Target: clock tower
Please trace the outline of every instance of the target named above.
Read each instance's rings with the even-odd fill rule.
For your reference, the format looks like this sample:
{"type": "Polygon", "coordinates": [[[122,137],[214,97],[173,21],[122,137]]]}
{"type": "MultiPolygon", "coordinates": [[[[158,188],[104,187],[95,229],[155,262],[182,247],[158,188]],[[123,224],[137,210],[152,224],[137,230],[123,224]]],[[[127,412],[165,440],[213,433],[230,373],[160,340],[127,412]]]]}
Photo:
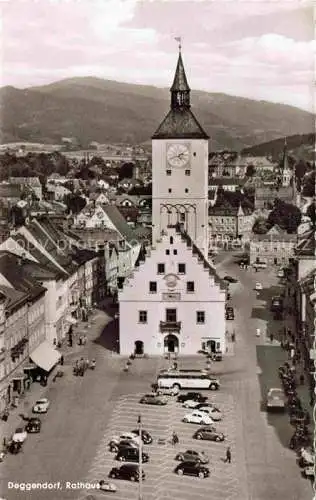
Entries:
{"type": "Polygon", "coordinates": [[[190,99],[190,91],[185,72],[180,48],[174,80],[171,89],[171,102],[169,112],[156,131],[152,138],[152,234],[153,246],[163,233],[167,231],[169,225],[181,224],[185,230],[200,250],[207,256],[208,246],[208,141],[209,137],[198,122],[191,110],[190,99]]]}

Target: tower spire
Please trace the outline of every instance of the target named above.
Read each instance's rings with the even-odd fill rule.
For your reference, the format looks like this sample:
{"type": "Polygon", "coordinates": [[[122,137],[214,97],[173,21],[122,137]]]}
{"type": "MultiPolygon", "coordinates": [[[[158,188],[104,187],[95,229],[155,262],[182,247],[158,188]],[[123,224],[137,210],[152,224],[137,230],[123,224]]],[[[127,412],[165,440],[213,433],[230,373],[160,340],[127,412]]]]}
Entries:
{"type": "Polygon", "coordinates": [[[190,109],[190,88],[188,84],[181,53],[181,38],[177,37],[176,39],[179,43],[179,52],[177,65],[174,78],[173,83],[170,89],[171,93],[171,109],[190,109]]]}

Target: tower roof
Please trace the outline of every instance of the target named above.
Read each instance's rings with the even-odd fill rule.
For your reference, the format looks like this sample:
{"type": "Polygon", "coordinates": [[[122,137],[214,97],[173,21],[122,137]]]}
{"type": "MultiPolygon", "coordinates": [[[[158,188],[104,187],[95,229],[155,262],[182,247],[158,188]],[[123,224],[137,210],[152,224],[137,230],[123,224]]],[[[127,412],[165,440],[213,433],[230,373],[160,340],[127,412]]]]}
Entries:
{"type": "Polygon", "coordinates": [[[181,52],[181,47],[179,47],[179,55],[173,83],[170,90],[171,94],[171,101],[170,110],[152,137],[152,139],[208,139],[209,137],[197,120],[191,110],[190,99],[190,88],[188,84],[184,68],[181,52]]]}
{"type": "Polygon", "coordinates": [[[187,80],[185,71],[182,58],[181,51],[179,51],[178,61],[174,78],[173,83],[170,90],[171,92],[178,91],[188,91],[189,93],[190,89],[187,80]]]}

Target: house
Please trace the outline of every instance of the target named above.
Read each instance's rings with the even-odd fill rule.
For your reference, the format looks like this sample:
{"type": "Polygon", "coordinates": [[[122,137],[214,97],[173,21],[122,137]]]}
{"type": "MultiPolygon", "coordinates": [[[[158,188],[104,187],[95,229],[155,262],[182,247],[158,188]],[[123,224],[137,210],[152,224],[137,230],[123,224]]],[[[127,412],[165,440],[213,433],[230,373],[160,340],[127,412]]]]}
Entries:
{"type": "Polygon", "coordinates": [[[278,226],[274,225],[266,234],[251,234],[250,245],[250,264],[260,263],[265,263],[269,265],[282,265],[284,266],[289,264],[294,260],[295,254],[295,249],[297,242],[297,234],[289,234],[278,226]]]}
{"type": "Polygon", "coordinates": [[[226,177],[228,178],[222,177],[224,178],[214,178],[210,179],[209,184],[209,190],[214,190],[217,188],[221,188],[225,191],[235,192],[242,189],[245,182],[245,181],[246,180],[235,177],[236,178],[226,177]]]}
{"type": "Polygon", "coordinates": [[[89,202],[91,202],[97,205],[97,204],[101,204],[100,205],[109,203],[109,199],[108,198],[104,192],[94,192],[90,194],[89,198],[89,202]]]}
{"type": "Polygon", "coordinates": [[[194,355],[201,349],[226,351],[225,329],[225,286],[219,278],[214,267],[207,261],[208,241],[208,136],[192,112],[190,101],[190,92],[180,50],[174,79],[171,89],[171,108],[152,137],[152,235],[150,244],[140,252],[134,273],[127,278],[118,294],[119,305],[120,353],[124,355],[136,354],[163,355],[194,355]]]}
{"type": "Polygon", "coordinates": [[[231,241],[239,238],[240,239],[244,238],[248,239],[252,229],[254,218],[254,211],[250,204],[245,201],[237,205],[233,205],[227,202],[218,202],[213,207],[209,206],[208,214],[209,236],[211,246],[220,241],[231,241]]]}
{"type": "Polygon", "coordinates": [[[116,244],[112,242],[106,242],[104,250],[105,265],[106,287],[107,291],[107,295],[113,296],[117,293],[118,289],[119,271],[120,267],[119,262],[119,253],[118,248],[116,244]]]}
{"type": "Polygon", "coordinates": [[[51,183],[47,183],[47,192],[52,194],[52,198],[56,201],[63,201],[63,200],[65,196],[71,194],[71,190],[65,187],[65,186],[61,184],[51,183]]]}
{"type": "Polygon", "coordinates": [[[40,181],[38,177],[9,177],[9,182],[14,185],[27,186],[31,189],[38,200],[42,200],[43,195],[42,190],[42,186],[40,181]]]}
{"type": "Polygon", "coordinates": [[[11,206],[17,203],[22,197],[25,193],[24,187],[18,184],[10,184],[6,182],[5,184],[4,182],[0,184],[0,198],[3,203],[6,206],[11,206]]]}
{"type": "Polygon", "coordinates": [[[297,288],[296,286],[298,301],[298,328],[301,333],[301,345],[304,351],[302,354],[305,360],[310,358],[311,349],[314,349],[315,329],[315,318],[316,296],[315,286],[316,274],[316,264],[314,260],[314,268],[306,275],[297,282],[297,288]]]}

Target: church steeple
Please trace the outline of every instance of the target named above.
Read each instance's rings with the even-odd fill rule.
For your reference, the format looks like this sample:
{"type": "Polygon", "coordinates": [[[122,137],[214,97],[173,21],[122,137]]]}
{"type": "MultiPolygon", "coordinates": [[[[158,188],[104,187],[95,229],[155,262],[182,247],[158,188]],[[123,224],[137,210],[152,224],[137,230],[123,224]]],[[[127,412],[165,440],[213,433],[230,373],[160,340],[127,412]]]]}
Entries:
{"type": "Polygon", "coordinates": [[[181,45],[179,45],[179,53],[177,65],[173,83],[170,89],[171,95],[171,109],[184,109],[182,108],[190,109],[190,88],[187,81],[186,75],[182,58],[181,49],[181,45]]]}

